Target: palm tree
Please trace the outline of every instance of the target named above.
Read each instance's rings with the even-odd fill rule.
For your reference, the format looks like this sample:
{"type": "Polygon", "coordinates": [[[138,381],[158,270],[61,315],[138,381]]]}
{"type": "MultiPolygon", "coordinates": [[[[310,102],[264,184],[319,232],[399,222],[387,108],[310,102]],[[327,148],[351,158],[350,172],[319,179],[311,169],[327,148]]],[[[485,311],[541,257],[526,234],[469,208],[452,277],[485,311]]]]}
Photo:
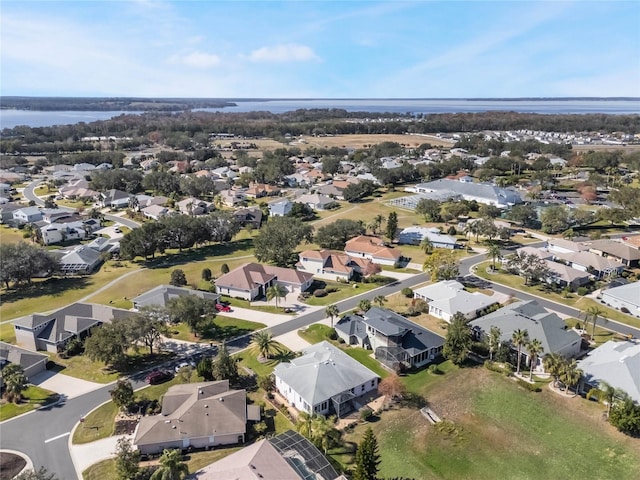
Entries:
{"type": "Polygon", "coordinates": [[[153,480],[180,480],[185,478],[189,472],[188,466],[182,461],[182,455],[180,450],[174,449],[171,450],[165,449],[159,460],[160,466],[153,474],[150,478],[153,480]]]}
{"type": "Polygon", "coordinates": [[[422,241],[420,245],[423,251],[427,254],[431,254],[433,251],[434,246],[430,239],[426,236],[422,241]]]}
{"type": "Polygon", "coordinates": [[[374,303],[378,305],[381,309],[383,307],[385,302],[387,302],[387,300],[385,296],[381,295],[378,295],[374,297],[373,302],[374,303]]]}
{"type": "Polygon", "coordinates": [[[576,232],[572,229],[574,228],[570,228],[566,230],[562,234],[564,239],[571,240],[576,237],[576,232]]]}
{"type": "Polygon", "coordinates": [[[543,359],[543,364],[545,371],[551,375],[554,379],[554,387],[557,387],[560,376],[566,366],[567,362],[565,358],[559,354],[555,352],[546,355],[543,359]]]}
{"type": "Polygon", "coordinates": [[[338,307],[334,304],[335,305],[330,305],[325,308],[325,315],[330,318],[331,322],[331,328],[335,327],[334,326],[334,318],[339,316],[340,312],[338,307]]]}
{"type": "Polygon", "coordinates": [[[606,324],[609,320],[603,316],[605,312],[597,306],[593,305],[595,306],[588,307],[585,313],[585,322],[587,323],[592,322],[592,327],[591,340],[593,341],[595,333],[596,324],[599,317],[602,317],[606,324]]]}
{"type": "Polygon", "coordinates": [[[303,411],[300,411],[296,421],[295,428],[298,433],[307,438],[311,438],[312,430],[313,415],[303,411]]]}
{"type": "Polygon", "coordinates": [[[319,448],[323,448],[325,456],[328,449],[332,447],[335,443],[339,434],[334,426],[336,420],[335,416],[326,417],[322,415],[316,415],[312,417],[311,424],[311,441],[319,448]]]}
{"type": "Polygon", "coordinates": [[[7,400],[11,402],[18,403],[22,398],[22,392],[28,387],[28,381],[22,368],[17,364],[9,364],[2,372],[2,377],[4,381],[4,395],[7,400]]]}
{"type": "Polygon", "coordinates": [[[513,332],[512,337],[512,342],[516,345],[517,349],[517,369],[516,374],[520,374],[521,354],[521,350],[522,346],[526,344],[528,339],[528,332],[529,331],[525,330],[518,329],[513,332]]]}
{"type": "Polygon", "coordinates": [[[501,335],[501,331],[497,326],[492,326],[489,333],[488,337],[489,341],[489,346],[490,360],[493,361],[493,355],[497,350],[499,348],[501,335]]]}
{"type": "Polygon", "coordinates": [[[598,390],[600,391],[599,400],[604,400],[607,404],[607,417],[609,416],[612,406],[614,402],[620,395],[620,391],[616,388],[604,381],[600,381],[598,390]]]}
{"type": "Polygon", "coordinates": [[[359,302],[358,307],[359,311],[364,312],[368,311],[371,307],[371,301],[367,299],[364,299],[359,302]]]}
{"type": "Polygon", "coordinates": [[[527,344],[527,350],[529,355],[530,363],[530,371],[529,380],[532,381],[532,375],[535,364],[536,365],[538,357],[544,350],[541,343],[538,339],[534,339],[527,344]]]}
{"type": "Polygon", "coordinates": [[[570,386],[576,386],[583,374],[582,370],[579,369],[576,360],[572,358],[571,362],[566,364],[560,376],[560,380],[565,384],[565,391],[568,395],[570,386]]]}
{"type": "Polygon", "coordinates": [[[278,300],[281,298],[285,298],[288,292],[286,288],[280,284],[276,282],[271,285],[271,286],[267,288],[266,293],[267,300],[270,301],[275,298],[275,304],[276,310],[278,307],[278,300]]]}
{"type": "Polygon", "coordinates": [[[251,344],[259,353],[262,358],[268,359],[270,355],[276,348],[277,342],[273,338],[271,331],[267,330],[261,330],[256,332],[251,336],[252,340],[251,344]]]}
{"type": "Polygon", "coordinates": [[[374,217],[372,225],[374,235],[377,234],[378,229],[379,229],[386,220],[385,216],[381,214],[379,214],[374,217]]]}
{"type": "Polygon", "coordinates": [[[492,243],[488,246],[487,251],[487,258],[493,259],[492,260],[492,270],[495,270],[495,266],[496,258],[500,258],[501,257],[501,253],[500,246],[496,243],[492,243]]]}

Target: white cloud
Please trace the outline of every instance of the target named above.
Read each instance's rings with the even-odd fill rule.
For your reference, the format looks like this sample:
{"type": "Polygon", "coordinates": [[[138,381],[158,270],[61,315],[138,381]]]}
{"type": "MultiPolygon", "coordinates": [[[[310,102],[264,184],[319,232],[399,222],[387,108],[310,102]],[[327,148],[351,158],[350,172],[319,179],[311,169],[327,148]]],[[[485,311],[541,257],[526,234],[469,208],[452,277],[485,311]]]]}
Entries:
{"type": "Polygon", "coordinates": [[[319,61],[320,59],[310,47],[304,45],[294,44],[282,44],[273,46],[266,46],[253,51],[249,54],[249,59],[254,62],[276,62],[281,63],[290,62],[319,61]]]}
{"type": "Polygon", "coordinates": [[[222,62],[218,55],[206,53],[206,52],[195,51],[184,55],[173,55],[168,59],[169,63],[183,65],[194,68],[205,69],[211,68],[217,66],[222,62]]]}

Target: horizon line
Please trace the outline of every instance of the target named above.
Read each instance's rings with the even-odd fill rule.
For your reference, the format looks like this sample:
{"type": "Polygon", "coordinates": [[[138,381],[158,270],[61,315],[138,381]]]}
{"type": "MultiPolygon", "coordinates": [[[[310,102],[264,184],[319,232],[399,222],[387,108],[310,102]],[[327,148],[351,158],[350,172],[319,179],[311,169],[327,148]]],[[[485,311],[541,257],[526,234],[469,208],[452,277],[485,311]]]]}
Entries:
{"type": "Polygon", "coordinates": [[[419,97],[188,97],[170,96],[154,97],[113,95],[115,96],[70,96],[48,95],[0,95],[0,99],[4,98],[11,99],[93,99],[117,99],[128,100],[137,99],[160,100],[214,100],[237,101],[295,101],[328,100],[351,101],[351,100],[398,101],[416,100],[441,101],[461,100],[468,101],[519,101],[574,100],[613,100],[640,101],[640,97],[624,96],[582,96],[574,97],[568,96],[554,97],[550,96],[530,97],[419,97]]]}

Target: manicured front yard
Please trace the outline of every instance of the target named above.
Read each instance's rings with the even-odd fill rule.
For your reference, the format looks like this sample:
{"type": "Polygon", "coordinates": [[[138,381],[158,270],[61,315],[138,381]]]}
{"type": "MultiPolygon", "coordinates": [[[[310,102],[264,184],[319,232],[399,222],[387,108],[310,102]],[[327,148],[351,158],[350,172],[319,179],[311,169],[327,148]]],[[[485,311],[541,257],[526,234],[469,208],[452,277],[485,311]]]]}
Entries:
{"type": "MultiPolygon", "coordinates": [[[[421,387],[418,381],[413,384],[440,417],[448,422],[439,427],[433,426],[414,408],[405,407],[384,412],[378,422],[369,423],[378,439],[382,461],[380,468],[380,477],[396,477],[476,480],[502,478],[534,479],[599,478],[634,479],[640,476],[640,453],[636,440],[620,435],[602,419],[603,406],[578,398],[570,398],[545,389],[540,393],[527,392],[510,379],[480,367],[450,370],[443,364],[442,368],[448,370],[443,376],[420,372],[415,380],[425,380],[421,387]]],[[[366,426],[360,426],[346,436],[347,441],[358,442],[366,426]]],[[[339,459],[344,460],[349,456],[340,454],[339,459]]]]}
{"type": "Polygon", "coordinates": [[[319,324],[313,324],[304,329],[298,330],[298,335],[307,342],[311,344],[315,344],[330,339],[330,336],[333,330],[330,326],[319,324]]]}
{"type": "MultiPolygon", "coordinates": [[[[383,286],[383,284],[371,283],[346,284],[337,282],[323,281],[327,287],[339,289],[337,291],[330,293],[323,297],[310,296],[310,297],[304,301],[309,305],[316,306],[325,306],[333,304],[354,296],[359,295],[383,286]]],[[[309,293],[313,293],[311,289],[309,293]]]]}
{"type": "Polygon", "coordinates": [[[82,472],[82,478],[85,480],[100,480],[113,479],[117,478],[117,475],[115,461],[114,459],[108,459],[99,462],[93,465],[82,472]]]}
{"type": "Polygon", "coordinates": [[[266,327],[266,325],[261,323],[218,315],[212,322],[214,326],[204,330],[196,337],[190,330],[189,326],[183,323],[176,324],[170,326],[171,338],[185,341],[196,342],[209,342],[213,341],[217,342],[241,336],[266,327]]]}
{"type": "Polygon", "coordinates": [[[58,394],[31,384],[23,393],[23,398],[20,404],[8,403],[3,399],[0,403],[0,422],[9,419],[35,409],[36,408],[52,403],[58,400],[58,394]]]}
{"type": "Polygon", "coordinates": [[[114,422],[118,409],[113,402],[109,401],[91,412],[85,417],[84,422],[78,424],[74,432],[72,440],[72,444],[82,444],[109,437],[113,434],[115,425],[114,422]]]}

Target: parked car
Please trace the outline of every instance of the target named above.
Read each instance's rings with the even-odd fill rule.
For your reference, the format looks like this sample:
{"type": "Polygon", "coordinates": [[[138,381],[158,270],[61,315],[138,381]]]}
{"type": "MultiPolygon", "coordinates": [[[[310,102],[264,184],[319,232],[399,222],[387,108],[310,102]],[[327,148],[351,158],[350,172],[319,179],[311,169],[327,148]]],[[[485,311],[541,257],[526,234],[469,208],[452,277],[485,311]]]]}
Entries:
{"type": "Polygon", "coordinates": [[[173,373],[169,371],[155,371],[148,374],[145,380],[148,384],[153,385],[163,383],[173,378],[173,373]]]}
{"type": "Polygon", "coordinates": [[[217,311],[226,312],[231,312],[231,310],[230,306],[221,303],[217,303],[215,307],[217,311]]]}
{"type": "Polygon", "coordinates": [[[187,367],[195,368],[196,366],[194,362],[192,361],[188,361],[190,362],[182,362],[175,366],[175,372],[178,373],[180,369],[187,367]]]}
{"type": "Polygon", "coordinates": [[[122,233],[122,231],[119,227],[115,227],[114,230],[115,233],[122,233]]]}

